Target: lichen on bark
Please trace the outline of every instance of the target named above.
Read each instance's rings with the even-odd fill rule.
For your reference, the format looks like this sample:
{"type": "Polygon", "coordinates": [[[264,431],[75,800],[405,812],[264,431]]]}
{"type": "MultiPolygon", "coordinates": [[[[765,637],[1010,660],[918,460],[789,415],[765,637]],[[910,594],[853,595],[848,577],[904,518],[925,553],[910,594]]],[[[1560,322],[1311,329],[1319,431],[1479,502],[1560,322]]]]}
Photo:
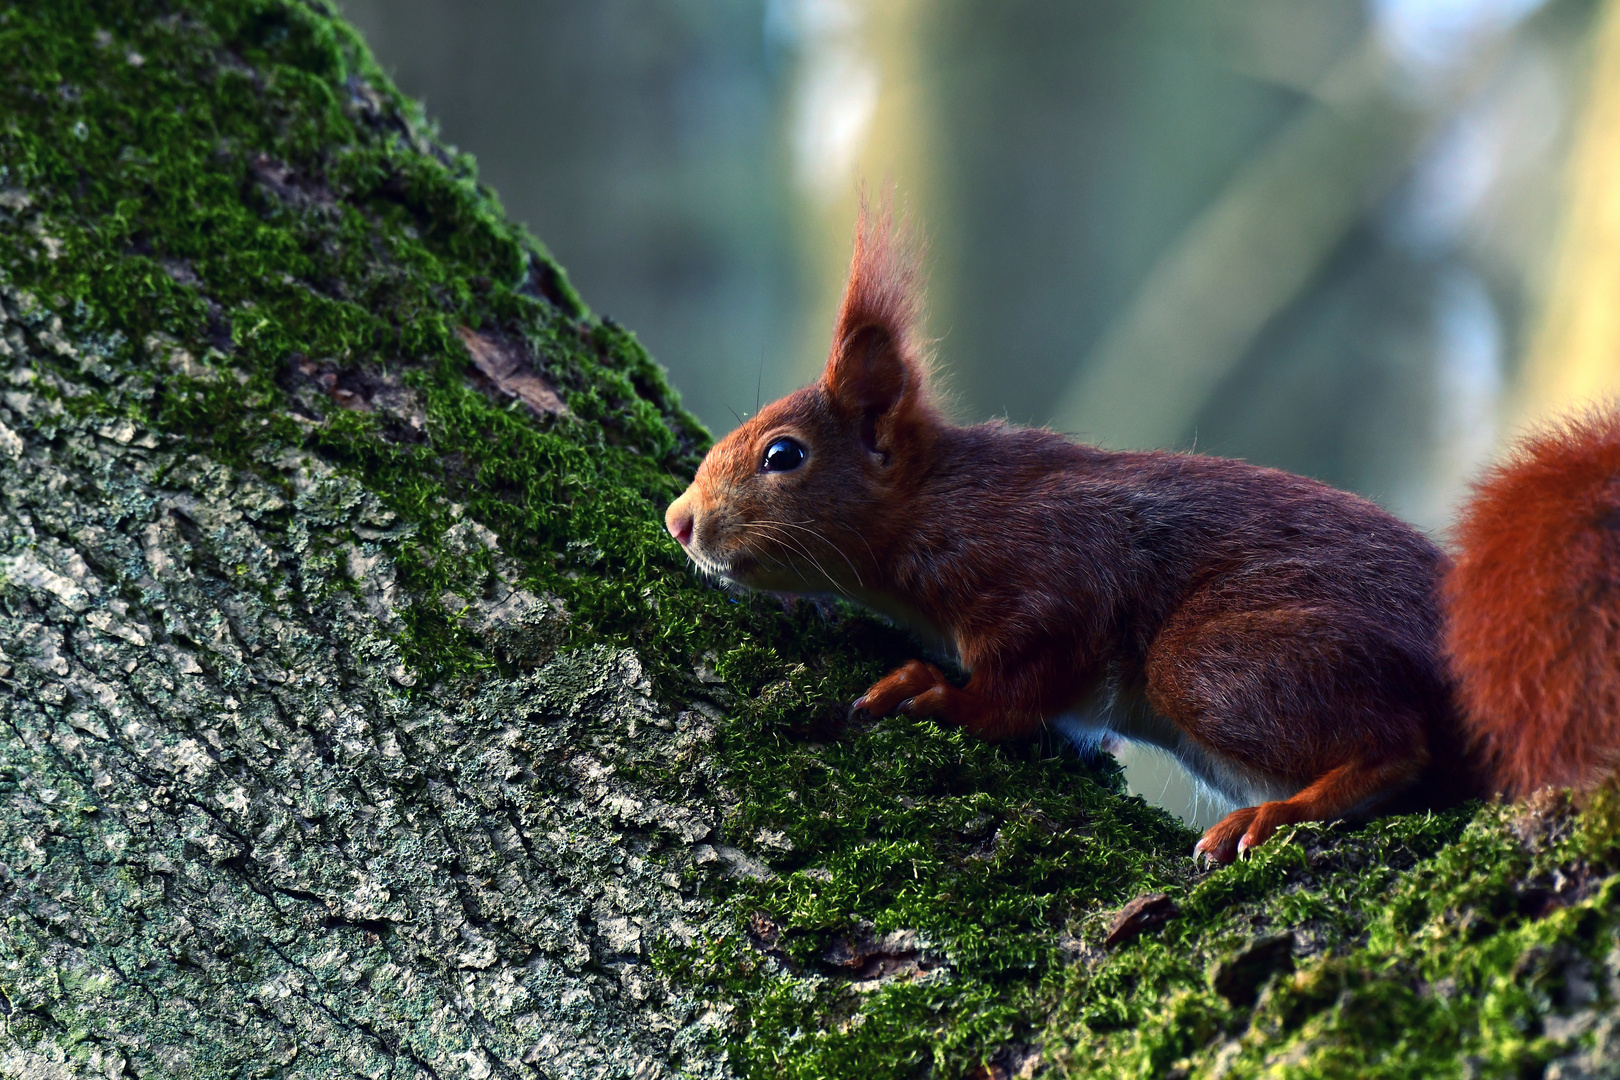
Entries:
{"type": "MultiPolygon", "coordinates": [[[[70,1060],[99,1073],[199,1075],[234,1063],[318,1075],[456,1071],[475,1076],[528,1064],[563,1075],[632,1073],[646,1061],[683,1061],[694,1076],[709,1073],[706,1009],[669,988],[645,963],[656,940],[687,940],[710,927],[715,909],[695,888],[692,845],[715,830],[727,796],[711,753],[716,723],[701,712],[662,706],[632,649],[571,649],[526,672],[422,692],[389,631],[400,625],[397,551],[416,532],[355,480],[297,451],[263,461],[263,474],[233,468],[128,418],[70,417],[60,403],[91,391],[28,363],[41,341],[13,325],[11,389],[0,414],[12,436],[0,526],[10,543],[0,624],[4,671],[7,906],[8,1069],[23,1072],[70,1060]]],[[[515,628],[500,612],[542,613],[535,630],[562,617],[556,607],[475,571],[461,585],[468,594],[505,593],[487,620],[492,637],[515,628]]],[[[54,332],[70,360],[97,363],[54,332]]]]}
{"type": "Polygon", "coordinates": [[[1196,872],[1184,828],[1120,790],[1117,771],[1050,740],[993,747],[925,721],[852,722],[843,705],[912,645],[853,610],[727,594],[694,579],[658,521],[707,441],[631,334],[590,314],[538,242],[509,224],[465,157],[444,146],[332,11],[298,0],[0,3],[0,880],[0,1076],[1251,1076],[1612,1075],[1617,1054],[1617,811],[1606,793],[1579,813],[1562,798],[1288,832],[1234,868],[1196,872]],[[1104,947],[1116,911],[1142,893],[1166,893],[1177,913],[1104,947]]]}

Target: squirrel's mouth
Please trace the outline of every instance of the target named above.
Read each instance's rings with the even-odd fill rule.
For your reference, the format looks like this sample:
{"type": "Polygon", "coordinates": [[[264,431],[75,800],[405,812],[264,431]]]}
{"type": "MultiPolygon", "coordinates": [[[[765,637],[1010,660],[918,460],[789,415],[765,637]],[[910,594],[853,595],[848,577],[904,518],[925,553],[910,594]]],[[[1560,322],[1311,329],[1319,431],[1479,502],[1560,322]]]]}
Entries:
{"type": "Polygon", "coordinates": [[[760,545],[754,536],[712,527],[694,529],[694,536],[682,547],[698,571],[712,580],[753,590],[779,593],[848,595],[849,584],[827,573],[826,558],[800,544],[797,550],[776,550],[773,545],[760,545]]]}
{"type": "Polygon", "coordinates": [[[735,575],[733,566],[698,549],[696,543],[685,547],[685,552],[698,571],[708,577],[724,581],[733,580],[735,575]]]}
{"type": "Polygon", "coordinates": [[[695,540],[685,547],[685,552],[697,570],[705,576],[722,584],[756,588],[754,581],[759,575],[759,561],[744,551],[735,551],[723,554],[716,554],[705,545],[695,540]]]}
{"type": "Polygon", "coordinates": [[[772,591],[778,588],[774,578],[782,575],[771,573],[766,561],[744,551],[731,552],[722,558],[698,549],[698,545],[694,544],[686,548],[686,553],[699,572],[711,579],[728,586],[740,586],[748,589],[772,591]]]}

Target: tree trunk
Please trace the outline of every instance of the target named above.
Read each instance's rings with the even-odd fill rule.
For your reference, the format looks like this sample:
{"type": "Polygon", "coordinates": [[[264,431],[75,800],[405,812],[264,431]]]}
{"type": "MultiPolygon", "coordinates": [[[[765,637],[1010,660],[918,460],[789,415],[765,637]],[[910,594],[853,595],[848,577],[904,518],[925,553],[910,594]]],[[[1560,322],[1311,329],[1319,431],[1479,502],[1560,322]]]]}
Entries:
{"type": "Polygon", "coordinates": [[[1576,127],[1561,203],[1563,218],[1543,292],[1539,321],[1527,351],[1513,420],[1523,423],[1545,422],[1574,410],[1614,402],[1620,393],[1620,320],[1616,319],[1615,295],[1620,286],[1620,162],[1620,4],[1607,0],[1595,13],[1584,103],[1576,127]]]}
{"type": "Polygon", "coordinates": [[[688,468],[699,435],[630,338],[589,320],[547,259],[499,220],[488,197],[367,69],[356,43],[324,15],[298,6],[238,4],[165,16],[161,6],[6,11],[5,229],[3,467],[2,729],[6,1075],[494,1075],[537,1066],[554,1076],[660,1074],[659,1061],[713,1074],[703,1037],[716,1020],[647,970],[648,950],[661,935],[688,941],[713,920],[697,863],[749,861],[710,844],[726,795],[709,755],[714,713],[662,705],[635,650],[601,643],[550,656],[572,636],[562,600],[534,586],[530,562],[588,531],[530,523],[542,536],[507,542],[452,499],[511,500],[525,478],[475,475],[472,450],[434,460],[444,410],[476,413],[468,431],[569,460],[579,499],[603,484],[644,517],[667,469],[688,468]],[[523,333],[555,334],[553,365],[590,419],[567,415],[523,333]]]}

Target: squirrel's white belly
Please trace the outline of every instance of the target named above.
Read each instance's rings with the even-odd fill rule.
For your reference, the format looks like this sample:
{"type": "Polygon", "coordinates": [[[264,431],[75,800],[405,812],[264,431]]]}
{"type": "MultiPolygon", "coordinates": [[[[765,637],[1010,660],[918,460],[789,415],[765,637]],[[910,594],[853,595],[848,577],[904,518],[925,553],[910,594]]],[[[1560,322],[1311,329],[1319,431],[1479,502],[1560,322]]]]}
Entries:
{"type": "Polygon", "coordinates": [[[1208,750],[1151,707],[1141,694],[1125,691],[1110,679],[1077,705],[1048,723],[1087,754],[1099,748],[1112,751],[1112,744],[1119,740],[1147,744],[1168,752],[1203,784],[1240,807],[1292,797],[1300,789],[1298,784],[1249,769],[1234,760],[1208,750]]]}

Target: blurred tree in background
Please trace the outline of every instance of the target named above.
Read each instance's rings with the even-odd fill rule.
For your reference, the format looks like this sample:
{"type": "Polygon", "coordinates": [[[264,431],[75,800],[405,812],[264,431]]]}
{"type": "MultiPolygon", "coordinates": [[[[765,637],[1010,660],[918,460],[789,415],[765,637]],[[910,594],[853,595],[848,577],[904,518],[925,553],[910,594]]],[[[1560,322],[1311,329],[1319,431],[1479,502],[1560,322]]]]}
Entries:
{"type": "MultiPolygon", "coordinates": [[[[844,266],[860,184],[894,183],[930,239],[931,327],[957,416],[1051,425],[1105,445],[1194,447],[1306,473],[1370,496],[1425,529],[1442,530],[1469,477],[1524,419],[1616,384],[1609,324],[1614,270],[1607,194],[1620,76],[1600,77],[1586,113],[1596,5],[1590,0],[1026,0],[725,0],[610,0],[584,5],[552,0],[346,0],[344,7],[406,91],[422,97],[449,140],[477,154],[483,176],[554,251],[588,296],[638,334],[715,431],[816,374],[844,266]]],[[[1132,786],[1187,815],[1204,818],[1155,766],[1131,763],[1132,786]]]]}

